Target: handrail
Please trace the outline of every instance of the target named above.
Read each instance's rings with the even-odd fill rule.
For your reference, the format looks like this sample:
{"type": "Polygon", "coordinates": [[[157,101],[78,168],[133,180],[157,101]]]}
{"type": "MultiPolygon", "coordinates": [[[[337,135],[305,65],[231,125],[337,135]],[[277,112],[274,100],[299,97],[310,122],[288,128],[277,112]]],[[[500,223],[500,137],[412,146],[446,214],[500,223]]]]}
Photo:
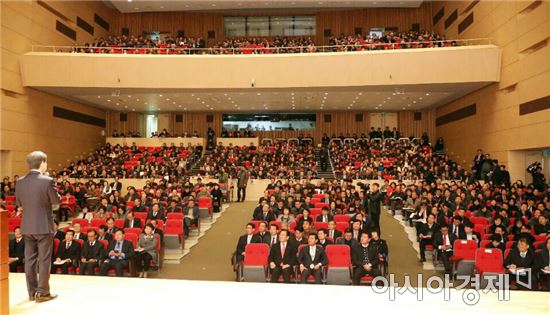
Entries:
{"type": "Polygon", "coordinates": [[[491,40],[487,38],[478,38],[474,39],[466,39],[444,40],[392,43],[374,43],[335,45],[313,46],[275,47],[244,47],[229,48],[221,47],[199,48],[165,47],[129,47],[107,46],[67,46],[45,45],[32,45],[31,52],[48,52],[105,54],[105,53],[118,54],[220,54],[226,55],[237,54],[288,53],[309,53],[332,52],[371,50],[400,49],[437,48],[444,47],[476,45],[491,44],[491,40]],[[422,46],[420,47],[411,47],[413,46],[422,46]]]}

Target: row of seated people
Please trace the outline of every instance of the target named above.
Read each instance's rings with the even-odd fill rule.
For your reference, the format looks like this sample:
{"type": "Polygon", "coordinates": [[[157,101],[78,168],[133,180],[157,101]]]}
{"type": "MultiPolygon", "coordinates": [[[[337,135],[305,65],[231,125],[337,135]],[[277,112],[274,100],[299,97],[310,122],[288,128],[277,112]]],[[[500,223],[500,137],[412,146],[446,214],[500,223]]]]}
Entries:
{"type": "Polygon", "coordinates": [[[274,143],[276,144],[265,145],[235,146],[231,145],[227,146],[220,145],[216,146],[210,154],[206,155],[204,163],[200,167],[199,174],[220,178],[224,176],[235,178],[241,168],[247,168],[251,179],[280,178],[316,178],[317,174],[314,150],[313,145],[301,145],[286,143],[274,143]]]}
{"type": "Polygon", "coordinates": [[[458,44],[453,41],[447,41],[444,35],[437,34],[426,31],[410,31],[406,32],[387,32],[380,36],[374,34],[365,36],[359,35],[348,35],[342,34],[336,37],[331,37],[329,41],[329,46],[337,46],[333,51],[351,51],[374,50],[387,50],[398,49],[421,48],[452,47],[458,44]]]}
{"type": "MultiPolygon", "coordinates": [[[[150,138],[167,138],[171,137],[178,138],[196,138],[200,137],[199,132],[196,130],[192,132],[177,133],[173,131],[168,131],[165,129],[159,132],[157,131],[151,133],[150,138]]],[[[126,133],[122,132],[118,132],[116,129],[112,131],[111,137],[116,138],[126,138],[124,137],[133,138],[140,138],[141,136],[140,132],[131,131],[126,133]]]]}
{"type": "MultiPolygon", "coordinates": [[[[161,256],[161,245],[164,232],[156,226],[157,221],[153,220],[146,224],[143,229],[124,229],[102,225],[96,228],[89,228],[83,233],[79,225],[75,225],[75,229],[58,230],[56,221],[56,230],[53,237],[54,245],[54,250],[52,254],[51,270],[54,274],[60,272],[64,274],[97,275],[105,276],[110,273],[120,277],[126,274],[132,275],[134,266],[140,277],[146,278],[151,267],[159,268],[161,256]]],[[[15,227],[13,237],[9,244],[9,266],[10,272],[22,272],[25,267],[25,241],[19,227],[15,227]]]]}
{"type": "Polygon", "coordinates": [[[337,178],[352,179],[389,179],[412,180],[426,180],[431,183],[436,179],[448,180],[453,179],[458,180],[468,178],[469,173],[446,155],[436,154],[430,146],[419,146],[413,145],[409,142],[394,141],[384,143],[351,142],[342,144],[332,142],[329,147],[330,153],[335,174],[337,178]]]}
{"type": "Polygon", "coordinates": [[[380,239],[379,229],[375,228],[369,231],[360,230],[356,237],[352,229],[347,228],[343,233],[337,230],[321,228],[316,231],[312,229],[307,230],[301,227],[294,229],[281,228],[274,222],[270,223],[269,232],[266,231],[267,222],[263,221],[251,222],[246,225],[246,233],[239,238],[234,255],[233,261],[238,280],[242,280],[242,269],[247,253],[247,248],[252,244],[264,244],[269,251],[265,264],[269,267],[265,279],[275,283],[282,280],[286,283],[290,283],[292,279],[304,283],[311,281],[318,284],[322,283],[324,276],[324,268],[330,263],[326,252],[334,246],[344,245],[348,248],[348,260],[353,263],[352,283],[356,285],[380,275],[384,275],[387,266],[388,248],[385,240],[380,239]],[[256,234],[256,224],[258,224],[258,231],[256,234]]]}
{"type": "Polygon", "coordinates": [[[277,36],[271,39],[259,37],[242,37],[228,38],[213,45],[207,50],[204,39],[198,38],[169,36],[163,39],[154,40],[146,36],[110,36],[106,38],[101,38],[92,43],[86,43],[81,46],[73,48],[72,52],[77,53],[151,54],[269,54],[292,53],[308,53],[330,51],[386,50],[393,49],[446,47],[458,45],[455,41],[449,41],[443,36],[425,31],[421,32],[411,31],[407,32],[387,32],[381,36],[375,35],[342,35],[329,38],[329,47],[316,47],[312,37],[289,37],[277,36]]]}
{"type": "Polygon", "coordinates": [[[190,144],[186,146],[181,142],[178,147],[173,143],[167,145],[166,143],[158,147],[150,147],[138,146],[134,143],[130,146],[112,145],[108,143],[106,145],[75,162],[71,162],[67,167],[58,172],[76,178],[107,178],[111,177],[130,178],[155,178],[167,176],[183,177],[188,175],[193,164],[201,156],[203,148],[201,144],[194,146],[190,144]]]}

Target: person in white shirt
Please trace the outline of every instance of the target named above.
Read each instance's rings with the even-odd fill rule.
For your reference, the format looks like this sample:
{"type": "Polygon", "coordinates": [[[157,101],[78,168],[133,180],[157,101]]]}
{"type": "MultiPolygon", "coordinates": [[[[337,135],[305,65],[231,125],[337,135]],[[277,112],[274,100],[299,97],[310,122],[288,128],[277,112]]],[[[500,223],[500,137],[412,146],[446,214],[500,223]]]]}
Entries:
{"type": "Polygon", "coordinates": [[[86,219],[90,223],[93,218],[93,213],[89,212],[89,208],[86,206],[84,206],[81,210],[81,212],[75,217],[78,219],[86,219]]]}

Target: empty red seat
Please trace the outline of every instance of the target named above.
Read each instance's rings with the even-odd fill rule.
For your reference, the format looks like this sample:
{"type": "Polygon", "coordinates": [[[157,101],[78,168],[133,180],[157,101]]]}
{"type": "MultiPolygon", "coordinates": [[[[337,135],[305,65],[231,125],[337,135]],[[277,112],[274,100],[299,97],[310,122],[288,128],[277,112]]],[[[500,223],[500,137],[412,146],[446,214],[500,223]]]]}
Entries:
{"type": "Polygon", "coordinates": [[[328,245],[326,248],[326,252],[328,260],[326,279],[326,284],[334,284],[349,285],[351,281],[351,266],[350,251],[350,247],[346,245],[328,245]]]}
{"type": "Polygon", "coordinates": [[[99,227],[101,225],[106,225],[106,220],[104,219],[95,219],[95,218],[91,220],[91,222],[90,226],[93,227],[99,227]]]}
{"type": "Polygon", "coordinates": [[[492,248],[491,249],[485,248],[480,248],[476,250],[475,257],[475,268],[478,274],[482,275],[486,273],[497,273],[499,274],[504,272],[503,263],[503,258],[501,250],[492,248]]]}
{"type": "Polygon", "coordinates": [[[142,232],[142,229],[140,228],[124,228],[125,233],[126,235],[131,234],[135,234],[139,236],[142,232]]]}
{"type": "Polygon", "coordinates": [[[124,221],[126,220],[122,219],[116,219],[114,223],[116,227],[121,229],[124,228],[124,221]]]}
{"type": "Polygon", "coordinates": [[[323,229],[327,229],[328,231],[328,222],[316,222],[315,220],[314,225],[314,226],[316,230],[323,229]]]}
{"type": "Polygon", "coordinates": [[[266,281],[269,252],[269,248],[268,244],[260,243],[250,243],[245,248],[245,257],[242,266],[241,276],[241,280],[247,282],[264,282],[266,281]]]}
{"type": "Polygon", "coordinates": [[[347,215],[334,215],[333,219],[334,219],[335,222],[342,222],[349,223],[351,217],[347,215]]]}
{"type": "Polygon", "coordinates": [[[316,209],[317,208],[329,207],[329,204],[327,203],[326,203],[321,202],[317,203],[314,204],[316,209]]]}
{"type": "Polygon", "coordinates": [[[7,205],[14,205],[15,203],[15,201],[16,197],[12,195],[7,195],[9,196],[5,196],[5,200],[7,205]]]}
{"type": "Polygon", "coordinates": [[[12,218],[8,218],[8,232],[12,232],[14,231],[16,227],[20,227],[21,225],[21,218],[19,217],[16,217],[12,218]]]}
{"type": "Polygon", "coordinates": [[[174,220],[172,219],[179,220],[183,220],[183,214],[181,213],[168,213],[167,216],[167,220],[174,220]]]}
{"type": "Polygon", "coordinates": [[[138,219],[143,223],[146,221],[147,217],[147,212],[134,212],[134,217],[138,219]]]}
{"type": "Polygon", "coordinates": [[[314,215],[320,215],[322,213],[322,209],[320,208],[310,208],[309,210],[311,215],[313,216],[314,215]]]}

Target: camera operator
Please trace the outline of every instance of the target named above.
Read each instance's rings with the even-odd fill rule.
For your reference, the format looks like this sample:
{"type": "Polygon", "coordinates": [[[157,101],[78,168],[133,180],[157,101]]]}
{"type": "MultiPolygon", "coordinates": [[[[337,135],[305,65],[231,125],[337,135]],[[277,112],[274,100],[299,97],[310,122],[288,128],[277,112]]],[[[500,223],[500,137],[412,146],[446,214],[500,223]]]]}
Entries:
{"type": "Polygon", "coordinates": [[[544,191],[545,190],[546,182],[544,174],[542,172],[542,166],[540,162],[535,162],[528,166],[527,170],[532,176],[533,180],[532,185],[533,183],[534,188],[540,191],[544,191]]]}

